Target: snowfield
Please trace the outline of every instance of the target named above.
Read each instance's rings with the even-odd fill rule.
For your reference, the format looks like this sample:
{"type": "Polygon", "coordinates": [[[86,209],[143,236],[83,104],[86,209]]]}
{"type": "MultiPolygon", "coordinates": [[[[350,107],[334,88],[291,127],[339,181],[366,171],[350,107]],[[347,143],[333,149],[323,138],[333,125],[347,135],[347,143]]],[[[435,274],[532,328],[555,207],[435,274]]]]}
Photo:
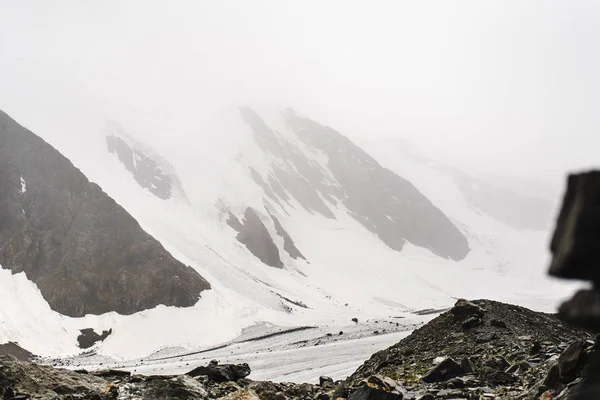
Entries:
{"type": "MultiPolygon", "coordinates": [[[[293,198],[285,209],[270,203],[270,210],[280,221],[308,261],[290,259],[283,251],[285,269],[274,269],[263,264],[235,240],[235,232],[225,223],[226,209],[239,214],[248,206],[258,210],[280,249],[283,244],[265,210],[263,190],[250,179],[248,165],[264,175],[268,173],[271,161],[258,148],[247,128],[232,110],[197,123],[193,129],[199,136],[164,130],[165,124],[132,124],[133,131],[125,130],[170,163],[181,187],[169,200],[161,200],[139,186],[117,158],[106,150],[106,120],[80,112],[73,120],[59,113],[33,118],[25,106],[7,110],[20,122],[58,149],[132,215],[146,231],[158,239],[173,256],[195,269],[213,285],[193,308],[156,307],[127,317],[113,313],[72,319],[52,311],[35,285],[24,276],[0,268],[0,343],[11,341],[40,356],[62,359],[69,367],[104,367],[111,365],[142,373],[179,373],[216,358],[224,362],[248,362],[253,369],[252,378],[311,382],[323,374],[342,379],[371,354],[392,344],[435,315],[419,316],[418,310],[448,308],[459,298],[485,298],[514,303],[538,310],[551,311],[575,286],[546,278],[548,232],[516,230],[471,207],[449,175],[432,166],[396,155],[391,148],[387,152],[373,144],[367,150],[384,165],[409,180],[457,225],[468,238],[472,252],[460,263],[435,256],[429,250],[407,244],[402,252],[393,251],[346,213],[341,204],[335,210],[335,220],[306,212],[293,198]],[[76,341],[80,329],[113,330],[107,339],[92,348],[93,355],[83,354],[76,341]],[[250,326],[254,337],[266,336],[275,329],[311,328],[247,342],[250,326]],[[387,321],[386,334],[374,335],[381,322],[387,321]],[[351,318],[358,318],[361,324],[351,324],[351,318]],[[204,351],[219,345],[223,348],[204,351]]],[[[284,135],[291,137],[275,112],[264,119],[284,135]]],[[[312,160],[327,169],[325,156],[300,146],[312,160]]]]}
{"type": "Polygon", "coordinates": [[[313,330],[294,332],[260,340],[233,343],[213,350],[202,351],[197,354],[180,353],[175,349],[167,349],[145,358],[120,362],[107,358],[92,356],[87,357],[83,356],[66,359],[47,361],[57,366],[75,369],[83,367],[94,369],[116,368],[138,374],[155,375],[184,374],[199,366],[206,365],[212,360],[216,359],[223,363],[247,363],[252,367],[251,379],[281,382],[318,382],[319,376],[329,376],[336,380],[345,378],[352,373],[375,352],[385,349],[410,334],[410,330],[385,334],[364,336],[350,334],[348,337],[332,340],[325,336],[315,339],[316,334],[323,334],[323,329],[312,328],[313,330]]]}

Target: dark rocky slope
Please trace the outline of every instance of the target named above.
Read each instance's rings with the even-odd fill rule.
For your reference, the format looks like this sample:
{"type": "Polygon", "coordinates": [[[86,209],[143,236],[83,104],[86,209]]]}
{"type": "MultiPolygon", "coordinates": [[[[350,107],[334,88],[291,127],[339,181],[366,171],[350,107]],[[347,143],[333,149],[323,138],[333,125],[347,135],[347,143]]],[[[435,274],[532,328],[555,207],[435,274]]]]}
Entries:
{"type": "Polygon", "coordinates": [[[96,184],[92,183],[59,152],[36,135],[21,126],[4,113],[0,112],[0,265],[16,273],[25,272],[28,278],[36,284],[52,309],[69,316],[79,316],[115,311],[122,314],[129,314],[163,304],[169,306],[191,306],[199,300],[200,292],[210,288],[209,284],[191,268],[184,265],[172,257],[159,242],[146,233],[134,219],[96,184]]]}
{"type": "Polygon", "coordinates": [[[470,250],[466,238],[450,220],[408,181],[402,178],[390,170],[383,167],[372,157],[345,137],[331,128],[319,124],[307,118],[300,117],[291,111],[286,114],[288,125],[304,143],[325,153],[329,158],[328,167],[345,192],[344,204],[352,214],[355,219],[378,235],[382,241],[395,250],[401,250],[405,241],[429,249],[438,256],[459,260],[464,258],[470,250]]]}
{"type": "Polygon", "coordinates": [[[269,127],[254,111],[244,107],[241,111],[244,120],[251,128],[255,141],[264,152],[278,161],[271,165],[273,171],[265,178],[251,168],[251,176],[269,198],[285,208],[291,197],[310,212],[323,215],[328,218],[336,218],[332,210],[342,204],[349,214],[394,250],[401,251],[406,242],[429,249],[438,256],[458,260],[464,259],[470,250],[467,239],[446,215],[434,205],[408,181],[382,166],[372,157],[344,136],[329,127],[323,126],[309,119],[297,116],[292,110],[284,114],[287,126],[309,150],[302,149],[295,143],[269,127]],[[325,154],[329,162],[325,168],[308,156],[307,151],[314,155],[325,154]]]}
{"type": "Polygon", "coordinates": [[[24,349],[14,342],[9,342],[4,344],[0,344],[0,355],[9,355],[14,357],[18,360],[24,361],[28,361],[34,359],[34,355],[30,352],[24,349]]]}
{"type": "Polygon", "coordinates": [[[255,382],[245,378],[251,372],[247,365],[220,365],[214,362],[205,367],[199,367],[182,376],[134,376],[121,371],[74,372],[18,361],[8,356],[0,357],[0,394],[4,393],[4,399],[38,398],[43,399],[115,399],[142,398],[146,399],[317,400],[343,399],[354,400],[517,399],[570,400],[579,391],[581,378],[588,373],[590,361],[598,358],[599,343],[587,332],[566,326],[553,315],[535,312],[521,307],[484,300],[472,302],[461,300],[454,307],[394,346],[375,354],[344,382],[336,382],[323,376],[318,383],[293,384],[289,383],[255,382]]]}
{"type": "Polygon", "coordinates": [[[470,302],[460,299],[454,307],[394,346],[375,354],[358,369],[343,385],[351,392],[359,387],[372,376],[391,378],[407,393],[417,393],[416,397],[435,399],[452,398],[479,399],[481,395],[485,398],[516,399],[537,399],[545,393],[552,398],[567,398],[583,373],[583,368],[598,345],[590,333],[564,324],[554,315],[535,312],[522,307],[485,300],[470,302]]]}

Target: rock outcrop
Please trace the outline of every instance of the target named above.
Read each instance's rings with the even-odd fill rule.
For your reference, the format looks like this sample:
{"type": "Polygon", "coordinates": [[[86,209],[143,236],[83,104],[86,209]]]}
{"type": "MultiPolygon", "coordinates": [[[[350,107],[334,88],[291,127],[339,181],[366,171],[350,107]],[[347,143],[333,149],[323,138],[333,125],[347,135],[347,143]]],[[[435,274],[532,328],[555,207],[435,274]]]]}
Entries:
{"type": "Polygon", "coordinates": [[[77,337],[78,344],[80,348],[85,349],[89,348],[93,346],[98,342],[104,341],[106,338],[112,334],[112,329],[105,330],[100,334],[96,333],[93,329],[87,328],[80,330],[81,334],[77,337]]]}
{"type": "Polygon", "coordinates": [[[275,226],[276,231],[279,236],[283,238],[284,242],[284,249],[288,254],[291,257],[296,260],[301,259],[306,260],[305,256],[302,254],[287,231],[283,227],[278,218],[272,214],[270,214],[275,226]]]}
{"type": "Polygon", "coordinates": [[[565,325],[554,315],[535,312],[521,307],[485,300],[473,301],[459,300],[454,308],[433,320],[396,345],[375,354],[356,371],[344,384],[350,393],[362,386],[366,380],[375,375],[392,379],[409,393],[408,398],[429,398],[433,399],[462,398],[538,399],[546,393],[553,399],[565,399],[574,393],[578,382],[585,373],[585,367],[597,346],[592,333],[565,325]],[[478,324],[470,325],[464,322],[474,319],[480,320],[478,324]]]}
{"type": "Polygon", "coordinates": [[[156,196],[164,200],[169,199],[172,195],[173,182],[170,176],[162,169],[157,161],[148,155],[132,146],[119,136],[113,135],[106,136],[107,147],[109,152],[115,154],[125,167],[132,175],[137,183],[143,188],[147,189],[156,196]]]}
{"type": "Polygon", "coordinates": [[[278,247],[275,244],[268,230],[260,218],[255,210],[249,207],[245,212],[243,221],[241,221],[234,215],[231,212],[227,220],[228,225],[238,232],[236,239],[241,243],[245,245],[248,250],[265,264],[277,268],[283,268],[284,265],[281,259],[278,247]]]}
{"type": "Polygon", "coordinates": [[[66,315],[77,317],[114,311],[125,315],[160,305],[187,307],[193,305],[200,299],[200,292],[211,287],[195,270],[176,260],[160,243],[145,232],[136,220],[95,184],[89,181],[72,163],[46,142],[0,111],[0,265],[16,273],[25,272],[27,278],[35,283],[52,309],[66,315]]]}

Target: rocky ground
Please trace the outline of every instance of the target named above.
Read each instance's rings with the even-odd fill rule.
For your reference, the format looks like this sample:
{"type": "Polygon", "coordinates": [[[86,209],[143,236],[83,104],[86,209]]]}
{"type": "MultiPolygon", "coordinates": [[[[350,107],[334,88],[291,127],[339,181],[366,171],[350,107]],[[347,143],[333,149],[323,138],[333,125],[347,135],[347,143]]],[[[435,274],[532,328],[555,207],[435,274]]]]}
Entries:
{"type": "Polygon", "coordinates": [[[251,372],[249,365],[222,365],[215,362],[178,376],[143,376],[121,371],[70,371],[22,361],[8,355],[0,356],[0,393],[6,399],[212,399],[311,400],[346,399],[350,400],[453,399],[572,399],[599,345],[591,333],[564,325],[555,316],[531,311],[521,307],[484,300],[470,302],[460,299],[455,306],[392,347],[375,354],[345,381],[336,382],[324,376],[319,382],[299,384],[253,381],[247,378],[251,372]]]}
{"type": "Polygon", "coordinates": [[[536,399],[543,395],[544,399],[565,398],[570,389],[578,383],[583,368],[596,345],[592,335],[585,331],[567,326],[558,320],[556,316],[532,311],[521,307],[485,300],[470,302],[459,300],[453,308],[390,348],[375,354],[356,371],[344,384],[351,392],[373,377],[385,377],[385,385],[392,386],[390,378],[397,382],[405,398],[466,398],[536,399]]]}

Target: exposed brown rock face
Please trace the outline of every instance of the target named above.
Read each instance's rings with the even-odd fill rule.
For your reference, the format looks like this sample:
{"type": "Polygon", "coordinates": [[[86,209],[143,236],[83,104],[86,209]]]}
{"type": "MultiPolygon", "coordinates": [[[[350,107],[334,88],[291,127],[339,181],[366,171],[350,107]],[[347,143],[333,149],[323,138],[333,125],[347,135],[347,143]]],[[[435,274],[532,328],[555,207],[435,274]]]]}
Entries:
{"type": "Polygon", "coordinates": [[[283,191],[296,200],[307,210],[331,218],[336,218],[331,207],[342,203],[351,216],[376,235],[393,250],[401,251],[406,242],[429,249],[438,256],[458,260],[465,258],[470,250],[467,239],[449,219],[409,182],[382,166],[373,158],[341,134],[328,127],[323,126],[309,119],[296,116],[291,110],[285,114],[287,125],[301,141],[316,153],[324,153],[328,159],[327,169],[314,161],[293,143],[269,128],[261,118],[250,109],[245,108],[240,111],[243,119],[251,128],[256,141],[263,151],[277,158],[278,162],[272,165],[272,172],[267,179],[259,176],[254,170],[253,178],[261,187],[269,189],[266,193],[270,198],[278,197],[281,205],[289,200],[279,194],[283,191]]]}
{"type": "Polygon", "coordinates": [[[53,310],[69,316],[79,316],[115,311],[122,314],[130,314],[162,304],[169,306],[192,306],[199,300],[201,291],[211,287],[197,272],[173,258],[160,243],[145,232],[136,220],[95,184],[90,182],[72,163],[46,142],[18,124],[4,113],[0,112],[0,264],[16,273],[23,271],[39,288],[53,310]]]}
{"type": "Polygon", "coordinates": [[[238,232],[237,240],[246,246],[249,251],[267,265],[278,268],[283,268],[284,265],[280,257],[279,251],[266,227],[256,212],[256,211],[249,207],[245,212],[244,219],[241,223],[236,216],[230,213],[227,223],[238,232]]]}

